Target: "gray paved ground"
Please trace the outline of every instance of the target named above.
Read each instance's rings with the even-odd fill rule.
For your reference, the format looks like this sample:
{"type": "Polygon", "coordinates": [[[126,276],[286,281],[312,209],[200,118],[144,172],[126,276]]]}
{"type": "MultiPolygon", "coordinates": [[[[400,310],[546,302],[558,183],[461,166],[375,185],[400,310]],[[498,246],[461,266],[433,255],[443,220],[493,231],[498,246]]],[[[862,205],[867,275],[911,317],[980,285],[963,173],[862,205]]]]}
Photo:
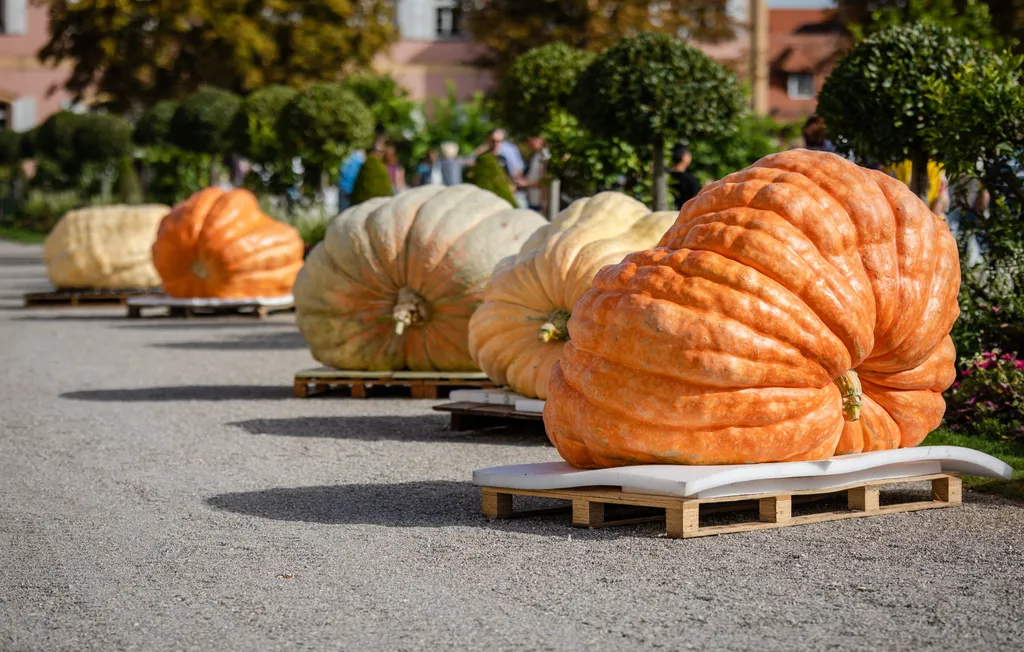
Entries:
{"type": "Polygon", "coordinates": [[[120,310],[23,310],[21,292],[46,288],[38,248],[0,244],[0,650],[195,650],[654,649],[951,649],[1024,649],[1024,506],[970,493],[965,507],[687,541],[657,538],[657,525],[591,531],[569,530],[564,518],[488,523],[478,513],[478,494],[467,481],[474,467],[557,459],[541,435],[453,434],[425,400],[289,399],[290,374],[311,361],[288,316],[257,322],[125,320],[120,310]]]}

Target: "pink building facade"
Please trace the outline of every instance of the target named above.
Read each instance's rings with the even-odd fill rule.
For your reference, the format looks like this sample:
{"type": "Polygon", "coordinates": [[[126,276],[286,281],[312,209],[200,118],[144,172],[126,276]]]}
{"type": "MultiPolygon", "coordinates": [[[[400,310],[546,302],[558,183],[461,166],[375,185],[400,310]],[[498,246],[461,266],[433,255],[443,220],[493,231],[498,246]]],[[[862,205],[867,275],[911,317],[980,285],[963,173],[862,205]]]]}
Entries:
{"type": "Polygon", "coordinates": [[[51,114],[68,105],[70,96],[60,88],[69,73],[67,68],[49,68],[40,63],[36,54],[49,40],[48,17],[46,8],[35,5],[29,0],[0,0],[0,84],[0,128],[24,131],[32,128],[51,114]],[[59,90],[49,93],[54,86],[59,90]]]}

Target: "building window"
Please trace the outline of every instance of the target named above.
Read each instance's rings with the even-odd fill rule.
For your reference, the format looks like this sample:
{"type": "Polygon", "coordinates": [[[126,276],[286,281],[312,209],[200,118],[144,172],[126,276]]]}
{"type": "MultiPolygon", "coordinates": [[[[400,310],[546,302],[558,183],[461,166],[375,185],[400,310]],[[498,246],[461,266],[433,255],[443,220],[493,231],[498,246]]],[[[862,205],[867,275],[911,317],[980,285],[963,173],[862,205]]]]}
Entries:
{"type": "Polygon", "coordinates": [[[11,129],[11,104],[4,102],[0,102],[0,131],[11,129]]]}
{"type": "Polygon", "coordinates": [[[789,73],[787,80],[787,93],[790,99],[813,99],[815,96],[815,84],[814,75],[810,73],[789,73]]]}
{"type": "Polygon", "coordinates": [[[461,37],[461,9],[457,3],[453,2],[436,8],[436,36],[440,39],[453,39],[461,37]]]}

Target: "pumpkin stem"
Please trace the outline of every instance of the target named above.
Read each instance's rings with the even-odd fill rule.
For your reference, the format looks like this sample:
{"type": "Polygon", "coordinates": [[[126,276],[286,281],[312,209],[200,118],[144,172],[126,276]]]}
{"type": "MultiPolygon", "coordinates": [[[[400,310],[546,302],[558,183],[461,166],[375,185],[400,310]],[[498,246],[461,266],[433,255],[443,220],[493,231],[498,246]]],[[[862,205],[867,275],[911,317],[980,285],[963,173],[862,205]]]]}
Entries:
{"type": "Polygon", "coordinates": [[[839,389],[842,397],[842,408],[845,421],[857,421],[860,417],[860,412],[863,404],[861,383],[857,374],[854,370],[849,370],[834,380],[833,381],[839,389]]]}
{"type": "Polygon", "coordinates": [[[194,274],[201,279],[205,279],[208,278],[208,271],[200,260],[196,260],[192,265],[191,269],[194,274]]]}
{"type": "Polygon", "coordinates": [[[393,317],[395,321],[395,334],[401,336],[409,326],[424,324],[431,316],[431,309],[426,300],[413,290],[409,288],[402,288],[398,291],[397,302],[393,309],[393,317]]]}
{"type": "Polygon", "coordinates": [[[559,341],[563,341],[569,339],[569,334],[567,329],[567,325],[571,312],[563,309],[557,309],[550,314],[547,322],[541,326],[539,333],[539,339],[544,342],[559,341]]]}

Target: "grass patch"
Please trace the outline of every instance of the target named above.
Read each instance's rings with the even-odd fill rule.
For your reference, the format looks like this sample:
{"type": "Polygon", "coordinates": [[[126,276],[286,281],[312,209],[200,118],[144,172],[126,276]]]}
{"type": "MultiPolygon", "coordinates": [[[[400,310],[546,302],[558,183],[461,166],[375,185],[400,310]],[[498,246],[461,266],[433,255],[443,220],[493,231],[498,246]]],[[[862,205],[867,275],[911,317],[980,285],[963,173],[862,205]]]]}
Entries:
{"type": "Polygon", "coordinates": [[[0,227],[0,240],[6,240],[28,244],[41,244],[45,239],[47,234],[20,228],[12,227],[0,227]]]}
{"type": "Polygon", "coordinates": [[[1011,480],[994,479],[966,475],[963,479],[964,486],[974,490],[1001,495],[1005,497],[1024,502],[1024,445],[1008,441],[999,441],[979,436],[957,433],[943,428],[930,433],[921,445],[949,445],[975,449],[1001,459],[1015,469],[1011,480]]]}

